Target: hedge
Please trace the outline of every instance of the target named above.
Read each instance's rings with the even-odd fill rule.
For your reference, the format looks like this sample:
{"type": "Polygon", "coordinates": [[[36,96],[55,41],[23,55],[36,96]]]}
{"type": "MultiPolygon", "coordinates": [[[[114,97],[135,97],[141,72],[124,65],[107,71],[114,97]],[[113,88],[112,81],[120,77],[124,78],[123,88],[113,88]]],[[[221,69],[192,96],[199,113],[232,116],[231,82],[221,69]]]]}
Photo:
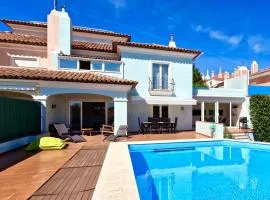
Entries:
{"type": "Polygon", "coordinates": [[[253,124],[254,136],[255,140],[258,141],[270,142],[270,96],[262,95],[255,95],[250,98],[250,111],[252,126],[253,124]]]}

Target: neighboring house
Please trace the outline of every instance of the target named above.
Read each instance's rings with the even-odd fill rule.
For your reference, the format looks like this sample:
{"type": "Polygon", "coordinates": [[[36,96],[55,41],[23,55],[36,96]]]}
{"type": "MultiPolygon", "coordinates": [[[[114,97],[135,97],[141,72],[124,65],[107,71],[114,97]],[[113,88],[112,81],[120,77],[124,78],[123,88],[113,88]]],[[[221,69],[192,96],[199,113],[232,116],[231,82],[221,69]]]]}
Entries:
{"type": "Polygon", "coordinates": [[[221,122],[220,116],[222,113],[218,110],[223,109],[227,119],[226,125],[236,126],[240,116],[246,116],[248,110],[246,98],[247,92],[246,85],[239,84],[240,80],[232,79],[225,84],[224,88],[200,89],[192,89],[192,63],[200,55],[202,51],[181,48],[177,48],[172,36],[169,46],[154,44],[147,44],[130,41],[132,36],[103,30],[72,26],[67,12],[63,11],[52,10],[48,17],[48,23],[18,21],[5,19],[0,20],[10,27],[11,32],[0,32],[0,96],[37,100],[42,103],[42,131],[47,131],[50,123],[65,123],[75,129],[87,128],[91,127],[97,129],[104,123],[113,124],[116,130],[121,125],[128,125],[130,131],[138,131],[138,116],[143,122],[149,117],[169,117],[173,120],[178,117],[178,130],[192,130],[194,121],[199,114],[199,120],[221,122]],[[204,116],[204,109],[208,112],[204,116]],[[214,116],[214,120],[208,119],[214,116]]]}
{"type": "Polygon", "coordinates": [[[255,85],[270,86],[270,67],[268,67],[264,69],[256,72],[257,73],[251,73],[250,76],[249,81],[250,85],[255,85]]]}
{"type": "Polygon", "coordinates": [[[205,81],[207,86],[210,88],[215,88],[219,86],[220,84],[224,82],[224,80],[230,78],[230,74],[227,72],[222,72],[220,67],[219,73],[216,76],[213,70],[211,72],[211,76],[209,76],[209,74],[208,69],[206,75],[207,76],[202,75],[203,80],[205,81]]]}

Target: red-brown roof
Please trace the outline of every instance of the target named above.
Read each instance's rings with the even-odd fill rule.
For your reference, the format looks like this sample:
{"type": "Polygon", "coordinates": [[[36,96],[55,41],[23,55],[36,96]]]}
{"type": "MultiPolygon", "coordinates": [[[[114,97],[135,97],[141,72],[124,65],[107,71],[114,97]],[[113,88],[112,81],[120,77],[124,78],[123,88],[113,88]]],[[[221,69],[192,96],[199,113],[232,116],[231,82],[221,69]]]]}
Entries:
{"type": "MultiPolygon", "coordinates": [[[[117,46],[125,46],[143,48],[161,50],[177,52],[196,54],[195,58],[201,54],[201,51],[182,48],[176,48],[162,45],[154,44],[139,43],[131,42],[113,42],[113,45],[104,43],[94,43],[86,41],[73,41],[72,46],[73,49],[89,50],[94,51],[106,52],[110,52],[112,53],[117,51],[117,46]]],[[[21,44],[36,45],[41,46],[45,46],[47,45],[47,41],[45,37],[42,37],[31,35],[18,34],[9,32],[0,32],[0,42],[14,43],[21,44]]]]}
{"type": "Polygon", "coordinates": [[[100,60],[115,61],[119,61],[122,59],[118,56],[114,56],[116,57],[110,56],[95,56],[97,55],[89,56],[79,55],[73,54],[71,55],[59,54],[60,57],[72,58],[87,59],[87,60],[91,59],[100,60]]]}
{"type": "MultiPolygon", "coordinates": [[[[114,32],[105,30],[97,29],[88,28],[84,27],[74,26],[72,31],[81,32],[91,33],[103,35],[115,36],[128,38],[128,41],[130,41],[131,36],[127,34],[119,33],[114,32]]],[[[47,23],[43,22],[25,21],[14,20],[6,19],[0,19],[0,21],[5,22],[3,23],[16,24],[30,26],[38,27],[42,27],[47,28],[47,23]]]]}
{"type": "Polygon", "coordinates": [[[113,42],[114,49],[115,48],[118,46],[123,46],[134,47],[143,48],[152,49],[163,50],[176,52],[189,53],[196,54],[195,58],[201,54],[202,52],[199,50],[194,50],[182,48],[171,47],[163,45],[155,44],[146,43],[128,42],[113,42]]]}
{"type": "MultiPolygon", "coordinates": [[[[0,42],[14,43],[21,44],[35,45],[42,46],[47,46],[47,39],[44,37],[42,37],[31,35],[18,34],[9,32],[0,32],[0,42]]],[[[93,43],[86,41],[73,41],[72,46],[73,49],[88,50],[106,52],[113,52],[113,50],[112,45],[103,43],[93,43]]]]}
{"type": "Polygon", "coordinates": [[[265,73],[270,72],[270,67],[266,67],[266,68],[259,71],[255,73],[251,73],[250,76],[250,78],[253,78],[254,76],[261,75],[261,76],[268,75],[263,73],[265,73]]]}
{"type": "Polygon", "coordinates": [[[56,81],[71,82],[90,83],[113,84],[128,85],[132,85],[134,88],[138,82],[134,81],[128,80],[109,76],[94,72],[77,71],[57,70],[52,70],[36,68],[11,67],[9,66],[0,66],[0,79],[12,79],[33,80],[56,81]]]}

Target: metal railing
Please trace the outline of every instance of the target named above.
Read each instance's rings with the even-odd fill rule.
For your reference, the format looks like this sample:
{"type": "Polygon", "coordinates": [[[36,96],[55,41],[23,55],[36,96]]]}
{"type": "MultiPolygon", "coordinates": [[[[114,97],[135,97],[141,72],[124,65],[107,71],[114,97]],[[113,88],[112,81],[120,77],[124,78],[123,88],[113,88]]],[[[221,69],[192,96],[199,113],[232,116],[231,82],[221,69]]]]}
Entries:
{"type": "Polygon", "coordinates": [[[175,83],[173,78],[163,77],[164,78],[156,77],[149,77],[149,83],[148,87],[149,91],[168,91],[173,92],[175,87],[175,83]]]}

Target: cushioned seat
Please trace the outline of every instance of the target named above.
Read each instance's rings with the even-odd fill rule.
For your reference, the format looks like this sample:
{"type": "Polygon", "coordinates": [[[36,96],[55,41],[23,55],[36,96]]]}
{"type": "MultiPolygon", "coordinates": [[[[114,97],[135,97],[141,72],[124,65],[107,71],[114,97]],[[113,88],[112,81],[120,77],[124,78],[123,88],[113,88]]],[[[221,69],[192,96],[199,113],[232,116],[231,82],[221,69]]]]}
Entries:
{"type": "Polygon", "coordinates": [[[66,143],[65,141],[59,138],[51,137],[43,137],[39,139],[34,141],[31,143],[26,147],[26,151],[30,151],[45,150],[61,149],[65,148],[67,144],[66,143]]]}

